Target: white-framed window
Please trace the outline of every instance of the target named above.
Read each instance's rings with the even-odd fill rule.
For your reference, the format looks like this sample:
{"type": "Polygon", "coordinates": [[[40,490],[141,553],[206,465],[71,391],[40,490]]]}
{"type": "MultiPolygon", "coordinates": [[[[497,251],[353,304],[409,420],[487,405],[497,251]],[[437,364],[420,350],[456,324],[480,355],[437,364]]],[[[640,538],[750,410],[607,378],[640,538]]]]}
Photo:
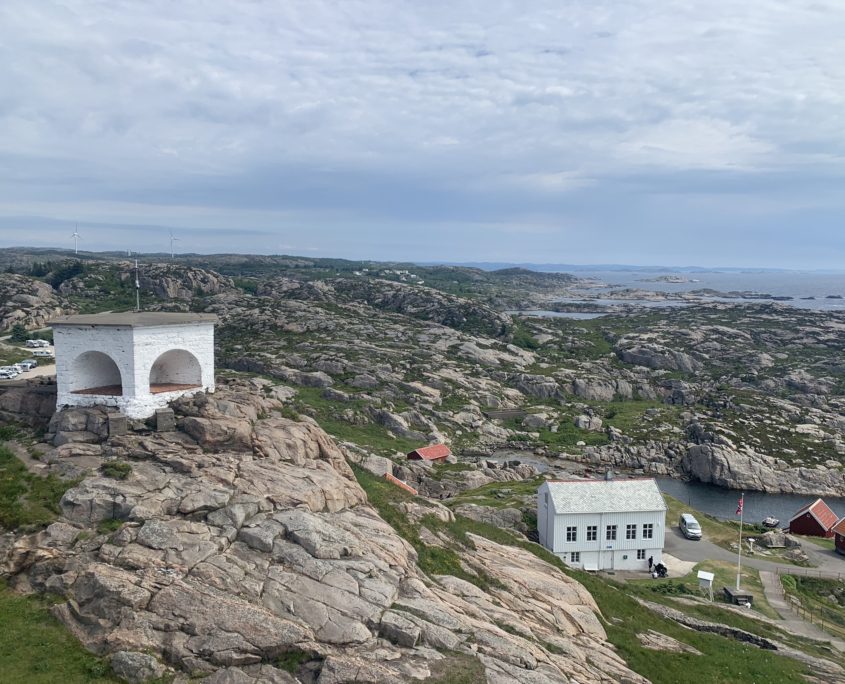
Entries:
{"type": "Polygon", "coordinates": [[[642,539],[652,539],[654,534],[654,523],[647,523],[642,525],[642,539]]]}
{"type": "Polygon", "coordinates": [[[577,541],[577,526],[566,526],[566,542],[571,543],[577,541]]]}
{"type": "Polygon", "coordinates": [[[579,563],[580,561],[580,552],[571,552],[570,555],[570,562],[573,563],[579,563]]]}
{"type": "Polygon", "coordinates": [[[606,528],[606,541],[615,541],[617,538],[617,525],[607,525],[606,528]]]}
{"type": "Polygon", "coordinates": [[[638,550],[637,551],[637,559],[640,560],[645,560],[646,549],[640,549],[638,550]]]}
{"type": "Polygon", "coordinates": [[[586,541],[597,541],[597,532],[598,526],[593,525],[591,526],[587,526],[586,531],[586,541]]]}
{"type": "Polygon", "coordinates": [[[626,540],[632,540],[637,538],[636,532],[637,528],[636,524],[626,524],[626,540]]]}

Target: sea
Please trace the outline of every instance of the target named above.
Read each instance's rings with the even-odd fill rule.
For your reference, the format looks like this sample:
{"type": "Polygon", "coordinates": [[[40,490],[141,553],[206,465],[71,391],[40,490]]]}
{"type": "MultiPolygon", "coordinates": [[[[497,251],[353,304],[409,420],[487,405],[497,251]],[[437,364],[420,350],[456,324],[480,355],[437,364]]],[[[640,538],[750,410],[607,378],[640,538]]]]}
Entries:
{"type": "MultiPolygon", "coordinates": [[[[583,270],[575,274],[581,278],[591,278],[607,285],[590,290],[591,294],[598,295],[620,289],[633,288],[658,292],[681,293],[704,289],[709,289],[721,292],[750,292],[793,299],[779,302],[796,307],[832,311],[845,311],[845,272],[835,273],[792,271],[731,271],[657,272],[637,270],[589,271],[583,270]],[[672,283],[656,280],[665,275],[676,275],[688,282],[672,283]]],[[[684,304],[677,302],[654,302],[650,300],[624,300],[602,297],[597,303],[636,303],[648,306],[676,306],[684,304]]],[[[706,301],[755,302],[770,300],[708,297],[706,301]]],[[[582,301],[575,299],[567,301],[582,301]]]]}

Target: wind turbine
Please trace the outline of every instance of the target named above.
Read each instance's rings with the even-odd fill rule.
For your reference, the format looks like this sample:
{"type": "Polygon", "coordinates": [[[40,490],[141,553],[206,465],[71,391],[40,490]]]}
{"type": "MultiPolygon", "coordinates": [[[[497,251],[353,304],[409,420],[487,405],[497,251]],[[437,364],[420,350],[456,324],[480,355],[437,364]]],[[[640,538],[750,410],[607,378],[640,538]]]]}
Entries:
{"type": "Polygon", "coordinates": [[[70,236],[74,239],[75,250],[75,254],[78,254],[78,241],[81,236],[80,235],[77,228],[75,227],[74,233],[70,236]]]}
{"type": "Polygon", "coordinates": [[[172,230],[170,230],[170,239],[171,255],[171,259],[174,259],[174,242],[178,241],[181,239],[176,237],[175,237],[172,230]]]}

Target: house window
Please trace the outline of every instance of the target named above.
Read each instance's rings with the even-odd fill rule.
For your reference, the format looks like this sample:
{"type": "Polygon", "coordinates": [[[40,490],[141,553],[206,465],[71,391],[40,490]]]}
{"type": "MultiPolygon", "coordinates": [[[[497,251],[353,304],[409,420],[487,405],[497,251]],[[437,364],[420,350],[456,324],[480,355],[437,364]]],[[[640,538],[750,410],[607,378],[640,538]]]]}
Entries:
{"type": "Polygon", "coordinates": [[[573,563],[579,563],[580,561],[580,552],[571,552],[570,555],[570,562],[573,563]]]}
{"type": "Polygon", "coordinates": [[[643,539],[653,539],[654,527],[653,523],[649,523],[647,524],[643,524],[642,535],[643,539]]]}
{"type": "Polygon", "coordinates": [[[548,506],[548,492],[544,493],[544,505],[547,506],[548,506]]]}
{"type": "Polygon", "coordinates": [[[577,526],[568,526],[566,529],[566,542],[577,542],[577,526]]]}
{"type": "Polygon", "coordinates": [[[615,541],[617,537],[617,525],[608,525],[606,528],[606,540],[611,541],[615,541]]]}
{"type": "Polygon", "coordinates": [[[636,531],[637,527],[636,524],[627,524],[626,527],[626,539],[629,540],[636,539],[636,531]]]}
{"type": "Polygon", "coordinates": [[[640,560],[645,560],[646,549],[641,549],[637,551],[637,559],[640,560]]]}
{"type": "Polygon", "coordinates": [[[587,541],[597,541],[597,526],[587,526],[586,535],[588,536],[586,537],[587,541]]]}

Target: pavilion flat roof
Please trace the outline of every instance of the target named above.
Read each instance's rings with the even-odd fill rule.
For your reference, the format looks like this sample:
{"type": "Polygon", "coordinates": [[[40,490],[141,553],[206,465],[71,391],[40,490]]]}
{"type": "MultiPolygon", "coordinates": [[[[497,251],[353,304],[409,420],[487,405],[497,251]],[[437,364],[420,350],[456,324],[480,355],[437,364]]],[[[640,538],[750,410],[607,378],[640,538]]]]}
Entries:
{"type": "Polygon", "coordinates": [[[60,316],[49,322],[49,326],[74,326],[83,325],[106,326],[135,327],[148,327],[197,323],[217,323],[218,317],[214,314],[171,312],[122,312],[116,313],[88,314],[60,316]]]}

